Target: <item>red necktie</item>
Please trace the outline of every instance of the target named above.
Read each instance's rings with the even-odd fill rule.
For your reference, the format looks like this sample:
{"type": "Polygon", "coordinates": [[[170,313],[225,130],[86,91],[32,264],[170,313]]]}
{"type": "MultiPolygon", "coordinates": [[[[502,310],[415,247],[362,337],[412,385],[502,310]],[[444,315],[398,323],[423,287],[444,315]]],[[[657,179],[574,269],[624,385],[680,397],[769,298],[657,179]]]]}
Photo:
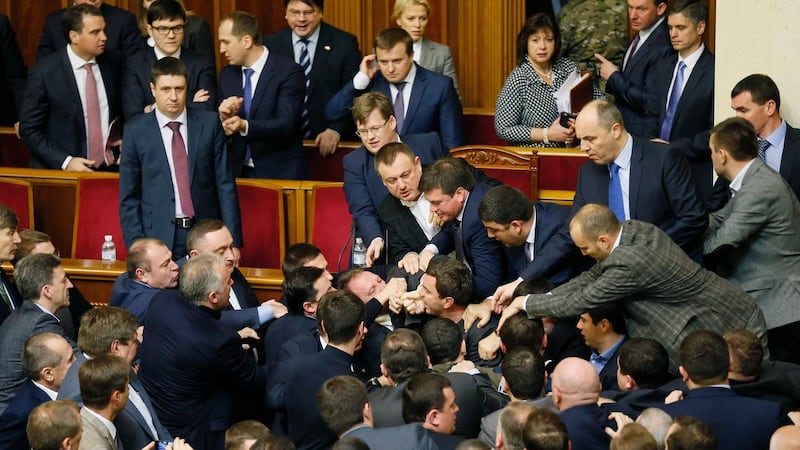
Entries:
{"type": "Polygon", "coordinates": [[[194,217],[195,213],[191,196],[189,179],[188,158],[184,140],[180,132],[180,122],[173,121],[166,124],[173,132],[171,144],[171,151],[178,190],[181,208],[184,214],[188,217],[194,217]]]}
{"type": "Polygon", "coordinates": [[[92,69],[93,63],[87,63],[83,66],[87,74],[85,86],[86,96],[88,128],[88,138],[87,155],[88,159],[95,161],[95,167],[100,166],[105,160],[105,147],[103,142],[100,107],[96,79],[92,69]]]}

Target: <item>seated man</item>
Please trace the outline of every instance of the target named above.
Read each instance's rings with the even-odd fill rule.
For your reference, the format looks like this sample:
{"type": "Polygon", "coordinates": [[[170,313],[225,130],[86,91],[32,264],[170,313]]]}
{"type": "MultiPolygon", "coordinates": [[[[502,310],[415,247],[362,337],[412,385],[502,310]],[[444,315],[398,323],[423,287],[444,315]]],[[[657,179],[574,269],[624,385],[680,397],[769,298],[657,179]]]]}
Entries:
{"type": "Polygon", "coordinates": [[[35,450],[68,449],[73,450],[79,448],[82,432],[82,422],[78,407],[74,402],[65,400],[55,400],[46,402],[36,407],[31,413],[27,423],[27,433],[30,438],[30,449],[35,450]]]}
{"type": "Polygon", "coordinates": [[[621,310],[615,307],[600,307],[591,309],[580,316],[577,326],[581,333],[588,347],[593,348],[589,361],[598,371],[603,390],[620,390],[617,381],[617,355],[620,347],[627,337],[624,317],[621,310]]]}
{"type": "MultiPolygon", "coordinates": [[[[498,450],[510,450],[523,449],[525,445],[523,438],[524,427],[530,414],[537,409],[533,405],[523,402],[514,401],[504,408],[498,411],[497,418],[497,423],[495,427],[496,439],[493,445],[498,450]]],[[[481,438],[483,443],[483,429],[481,438]]]]}
{"type": "Polygon", "coordinates": [[[128,402],[128,391],[130,367],[127,361],[119,357],[110,355],[102,355],[82,363],[79,372],[79,380],[81,389],[81,399],[83,403],[80,413],[83,424],[83,433],[81,438],[82,448],[103,449],[113,450],[118,448],[117,428],[111,424],[128,402]]]}
{"type": "Polygon", "coordinates": [[[669,373],[669,358],[665,349],[659,342],[649,338],[635,337],[626,340],[619,348],[617,352],[617,367],[616,374],[619,390],[601,392],[602,397],[626,404],[637,411],[641,411],[647,408],[664,406],[666,396],[674,389],[685,390],[685,385],[679,380],[669,381],[672,377],[669,373]]]}
{"type": "Polygon", "coordinates": [[[436,444],[440,450],[454,450],[465,438],[453,435],[456,425],[456,414],[459,408],[456,401],[456,395],[449,380],[442,375],[434,373],[420,373],[411,378],[403,389],[402,412],[404,423],[421,423],[423,428],[436,444]]]}
{"type": "Polygon", "coordinates": [[[133,243],[127,253],[126,266],[126,273],[121,274],[114,283],[109,301],[109,306],[116,306],[127,310],[134,314],[139,322],[143,322],[153,296],[163,289],[175,288],[178,283],[178,266],[172,259],[172,253],[162,241],[154,238],[141,238],[133,243]]]}

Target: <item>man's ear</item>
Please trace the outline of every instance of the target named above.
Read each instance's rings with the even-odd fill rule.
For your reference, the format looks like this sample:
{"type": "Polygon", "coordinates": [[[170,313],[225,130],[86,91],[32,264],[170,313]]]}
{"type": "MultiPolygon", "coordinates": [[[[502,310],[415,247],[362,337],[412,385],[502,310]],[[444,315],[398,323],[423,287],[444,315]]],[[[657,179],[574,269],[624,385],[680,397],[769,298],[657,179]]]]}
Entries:
{"type": "Polygon", "coordinates": [[[388,370],[386,368],[382,362],[380,365],[380,371],[383,377],[390,378],[388,370]]]}
{"type": "Polygon", "coordinates": [[[438,427],[440,424],[439,410],[435,409],[431,409],[431,410],[427,412],[425,422],[430,424],[435,427],[438,427]]]}
{"type": "Polygon", "coordinates": [[[629,375],[622,374],[622,375],[624,382],[624,386],[625,390],[631,390],[635,387],[635,382],[631,376],[629,375]]]}
{"type": "Polygon", "coordinates": [[[688,382],[689,380],[688,372],[685,369],[681,364],[679,367],[679,373],[681,377],[684,382],[688,382]]]}
{"type": "Polygon", "coordinates": [[[455,303],[455,301],[453,297],[445,297],[443,300],[443,306],[445,309],[449,309],[452,308],[455,303]]]}

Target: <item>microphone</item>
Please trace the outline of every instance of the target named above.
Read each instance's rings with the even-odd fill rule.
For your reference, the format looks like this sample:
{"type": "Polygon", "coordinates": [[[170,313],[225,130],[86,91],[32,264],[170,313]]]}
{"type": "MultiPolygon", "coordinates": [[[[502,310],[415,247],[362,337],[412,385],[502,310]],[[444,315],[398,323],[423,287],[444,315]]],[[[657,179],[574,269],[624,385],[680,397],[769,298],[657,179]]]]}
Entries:
{"type": "Polygon", "coordinates": [[[357,223],[355,218],[353,218],[349,235],[344,242],[337,259],[337,271],[341,273],[341,264],[343,255],[349,244],[351,248],[351,255],[352,253],[352,247],[355,242],[355,236],[357,228],[357,223]]]}

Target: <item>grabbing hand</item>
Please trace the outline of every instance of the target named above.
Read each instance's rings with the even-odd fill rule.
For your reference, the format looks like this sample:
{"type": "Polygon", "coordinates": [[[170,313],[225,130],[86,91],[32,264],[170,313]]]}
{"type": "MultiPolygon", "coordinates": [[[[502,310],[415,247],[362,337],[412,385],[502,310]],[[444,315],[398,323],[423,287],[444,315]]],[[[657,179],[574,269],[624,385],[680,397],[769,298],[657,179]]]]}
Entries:
{"type": "Polygon", "coordinates": [[[501,340],[498,334],[492,333],[483,339],[479,341],[478,348],[478,353],[480,358],[484,360],[489,361],[495,358],[501,346],[501,340]]]}
{"type": "Polygon", "coordinates": [[[482,328],[487,325],[492,315],[491,303],[488,299],[478,304],[471,304],[467,306],[463,314],[464,328],[465,332],[469,330],[476,321],[478,321],[477,328],[482,328]]]}
{"type": "Polygon", "coordinates": [[[503,309],[512,299],[513,294],[517,287],[522,282],[521,278],[498,287],[491,298],[491,304],[492,310],[496,313],[501,313],[503,309]]]}
{"type": "Polygon", "coordinates": [[[382,238],[374,238],[371,242],[367,250],[366,255],[366,267],[372,267],[373,263],[378,260],[383,249],[384,243],[382,238]]]}
{"type": "Polygon", "coordinates": [[[412,275],[417,273],[420,268],[420,258],[418,254],[412,252],[408,252],[398,263],[398,267],[405,270],[407,272],[412,275]]]}
{"type": "Polygon", "coordinates": [[[423,250],[419,256],[419,269],[425,271],[423,270],[427,270],[428,265],[431,260],[435,255],[432,251],[428,250],[423,250]]]}

